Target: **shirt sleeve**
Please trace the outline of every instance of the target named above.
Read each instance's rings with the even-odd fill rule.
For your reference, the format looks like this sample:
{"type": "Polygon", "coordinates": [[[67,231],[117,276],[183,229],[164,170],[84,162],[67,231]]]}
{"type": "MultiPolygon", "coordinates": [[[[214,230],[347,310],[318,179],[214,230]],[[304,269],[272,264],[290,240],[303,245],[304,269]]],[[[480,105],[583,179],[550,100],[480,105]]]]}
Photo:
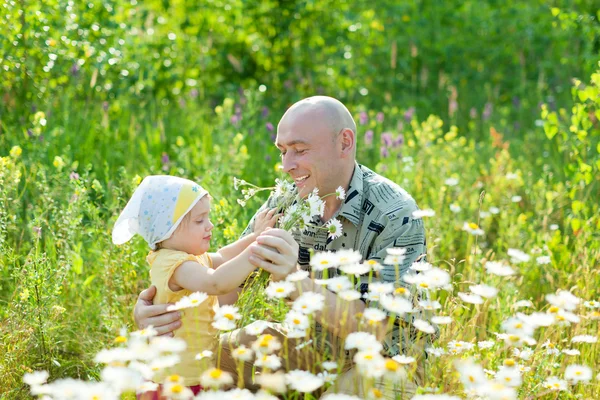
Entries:
{"type": "MultiPolygon", "coordinates": [[[[402,248],[406,250],[405,256],[402,264],[397,266],[385,265],[381,273],[381,279],[385,282],[393,282],[395,287],[404,286],[402,278],[407,272],[410,266],[416,261],[423,260],[426,255],[426,244],[425,231],[422,219],[413,219],[412,216],[404,216],[389,221],[385,228],[375,240],[372,249],[372,253],[367,257],[383,264],[383,262],[387,256],[387,250],[391,248],[402,248]]],[[[411,215],[413,210],[411,207],[410,213],[411,215]]]]}

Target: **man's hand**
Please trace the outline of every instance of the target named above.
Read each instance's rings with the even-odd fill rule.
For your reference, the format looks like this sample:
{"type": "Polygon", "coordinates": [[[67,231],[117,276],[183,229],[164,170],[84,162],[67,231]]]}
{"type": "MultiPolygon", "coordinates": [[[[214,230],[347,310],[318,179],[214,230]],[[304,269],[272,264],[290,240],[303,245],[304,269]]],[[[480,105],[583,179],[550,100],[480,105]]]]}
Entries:
{"type": "Polygon", "coordinates": [[[181,327],[181,314],[177,311],[168,312],[166,308],[172,304],[153,305],[153,299],[156,294],[156,286],[149,286],[151,287],[141,292],[135,305],[134,310],[134,319],[136,324],[139,329],[144,329],[152,325],[159,335],[173,336],[173,331],[181,327]]]}
{"type": "Polygon", "coordinates": [[[256,243],[250,246],[250,254],[249,261],[254,265],[264,269],[271,273],[274,281],[282,280],[289,274],[297,270],[298,245],[295,241],[290,233],[281,229],[269,229],[257,237],[256,243]]]}

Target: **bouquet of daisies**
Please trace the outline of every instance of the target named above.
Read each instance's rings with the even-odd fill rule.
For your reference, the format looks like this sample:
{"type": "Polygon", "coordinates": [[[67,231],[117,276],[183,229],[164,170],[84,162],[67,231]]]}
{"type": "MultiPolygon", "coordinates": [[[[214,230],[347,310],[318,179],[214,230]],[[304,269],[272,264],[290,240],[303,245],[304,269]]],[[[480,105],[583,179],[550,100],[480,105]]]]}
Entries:
{"type": "MultiPolygon", "coordinates": [[[[247,201],[258,193],[265,191],[272,191],[268,203],[272,208],[276,208],[281,216],[277,223],[277,227],[290,232],[303,229],[314,220],[324,215],[325,203],[324,199],[330,196],[335,196],[342,201],[345,197],[345,191],[341,186],[333,193],[319,196],[317,188],[305,198],[299,197],[295,186],[292,182],[281,179],[276,179],[274,187],[262,188],[240,179],[234,177],[234,188],[241,191],[244,199],[237,199],[240,205],[245,206],[247,201]]],[[[262,294],[270,275],[265,271],[261,270],[258,274],[247,280],[239,300],[240,308],[246,311],[253,309],[252,305],[262,294]]],[[[338,220],[333,218],[321,227],[326,230],[333,240],[342,235],[342,223],[338,220]]],[[[249,313],[243,312],[244,319],[249,313]]]]}

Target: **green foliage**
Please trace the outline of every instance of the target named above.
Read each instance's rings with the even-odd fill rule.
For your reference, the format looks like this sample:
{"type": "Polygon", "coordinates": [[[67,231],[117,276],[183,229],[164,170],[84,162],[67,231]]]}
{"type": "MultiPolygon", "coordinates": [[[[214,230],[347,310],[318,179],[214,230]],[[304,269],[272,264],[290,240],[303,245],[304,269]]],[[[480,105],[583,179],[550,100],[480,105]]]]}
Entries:
{"type": "MultiPolygon", "coordinates": [[[[208,188],[214,198],[215,246],[225,245],[239,236],[261,199],[251,200],[245,208],[238,207],[231,179],[236,176],[266,187],[274,182],[278,152],[271,142],[279,119],[289,103],[319,92],[340,98],[353,113],[358,124],[358,161],[394,180],[414,196],[421,209],[435,209],[436,217],[426,220],[430,261],[452,272],[454,289],[462,290],[485,276],[482,266],[486,260],[505,260],[508,248],[518,248],[535,255],[531,262],[519,266],[519,277],[503,286],[501,300],[489,307],[494,313],[477,312],[457,303],[448,306],[457,323],[443,337],[473,332],[473,341],[498,331],[502,316],[510,313],[515,300],[531,299],[539,309],[546,295],[562,287],[587,300],[598,300],[600,135],[600,72],[596,72],[600,31],[595,1],[379,1],[274,1],[103,1],[6,1],[0,8],[0,189],[0,354],[0,386],[8,398],[26,397],[22,374],[31,369],[49,369],[52,379],[63,377],[97,378],[98,368],[91,357],[109,344],[121,328],[132,329],[131,309],[138,293],[148,285],[147,248],[139,238],[120,248],[110,242],[111,227],[142,175],[164,173],[188,177],[208,188]],[[487,234],[476,241],[461,229],[465,222],[478,224],[487,234]],[[536,254],[551,256],[551,265],[537,265],[536,254]],[[578,77],[571,92],[566,89],[572,77],[578,77]]],[[[283,306],[256,298],[256,317],[281,317],[283,306]]],[[[597,345],[580,360],[592,366],[599,353],[597,345]]],[[[431,376],[449,376],[439,363],[431,368],[431,376]]],[[[527,387],[526,394],[539,395],[540,387],[527,387]]],[[[536,372],[543,380],[548,370],[536,372]]],[[[544,337],[561,338],[547,331],[544,337]]]]}

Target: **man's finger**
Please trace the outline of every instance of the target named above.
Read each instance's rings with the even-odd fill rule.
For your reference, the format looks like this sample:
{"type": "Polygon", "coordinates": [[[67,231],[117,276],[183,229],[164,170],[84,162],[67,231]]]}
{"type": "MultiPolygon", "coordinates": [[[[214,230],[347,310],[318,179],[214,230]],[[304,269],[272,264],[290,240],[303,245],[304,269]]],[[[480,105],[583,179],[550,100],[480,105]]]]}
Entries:
{"type": "Polygon", "coordinates": [[[139,295],[138,299],[152,303],[153,299],[156,294],[156,287],[152,284],[150,287],[142,291],[139,295]]]}
{"type": "MultiPolygon", "coordinates": [[[[172,304],[160,304],[156,305],[150,305],[143,307],[140,311],[140,318],[146,318],[151,319],[158,316],[165,314],[179,314],[176,312],[170,312],[166,309],[172,304]]],[[[148,324],[152,324],[149,321],[148,324]]]]}
{"type": "Polygon", "coordinates": [[[251,248],[251,254],[259,257],[265,260],[268,260],[275,264],[279,265],[285,263],[285,258],[279,253],[263,246],[259,245],[253,245],[251,248]]]}
{"type": "Polygon", "coordinates": [[[175,312],[170,312],[163,314],[151,317],[147,319],[148,324],[156,328],[159,327],[170,324],[171,323],[177,321],[181,319],[181,314],[177,311],[173,311],[175,312]]]}
{"type": "Polygon", "coordinates": [[[262,237],[278,237],[286,241],[288,244],[293,245],[293,243],[296,243],[292,235],[288,232],[282,229],[276,228],[272,228],[274,229],[270,229],[267,233],[267,231],[262,232],[259,238],[262,237]]]}
{"type": "Polygon", "coordinates": [[[166,325],[155,327],[153,328],[157,331],[157,335],[160,336],[164,335],[167,336],[174,336],[173,331],[181,327],[181,322],[182,321],[178,320],[166,325]]]}
{"type": "Polygon", "coordinates": [[[275,236],[261,235],[256,240],[259,245],[264,245],[272,247],[276,249],[281,253],[287,252],[291,254],[295,253],[294,247],[284,239],[280,237],[275,236]]]}

